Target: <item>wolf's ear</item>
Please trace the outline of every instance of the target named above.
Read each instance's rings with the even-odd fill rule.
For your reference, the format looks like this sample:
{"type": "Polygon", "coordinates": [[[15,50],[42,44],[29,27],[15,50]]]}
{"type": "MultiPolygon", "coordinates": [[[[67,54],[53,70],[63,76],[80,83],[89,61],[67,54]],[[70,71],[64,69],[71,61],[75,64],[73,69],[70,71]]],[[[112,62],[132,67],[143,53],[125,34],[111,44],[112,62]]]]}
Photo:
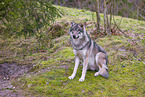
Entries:
{"type": "Polygon", "coordinates": [[[79,26],[83,28],[84,24],[82,23],[78,24],[81,25],[79,26]]]}
{"type": "Polygon", "coordinates": [[[74,21],[71,21],[71,26],[73,26],[75,24],[74,21]]]}
{"type": "Polygon", "coordinates": [[[86,26],[86,22],[84,23],[80,23],[80,25],[82,28],[86,26]]]}

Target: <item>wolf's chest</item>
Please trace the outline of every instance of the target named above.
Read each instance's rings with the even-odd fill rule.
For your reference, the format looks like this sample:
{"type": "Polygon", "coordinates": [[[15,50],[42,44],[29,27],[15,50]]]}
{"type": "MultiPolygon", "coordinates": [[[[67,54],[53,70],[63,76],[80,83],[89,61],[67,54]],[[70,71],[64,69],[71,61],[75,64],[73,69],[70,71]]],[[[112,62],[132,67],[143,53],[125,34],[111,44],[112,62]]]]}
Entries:
{"type": "Polygon", "coordinates": [[[92,52],[88,54],[90,55],[86,56],[87,52],[87,50],[80,50],[78,51],[74,50],[74,52],[75,56],[79,57],[79,58],[82,62],[86,61],[86,57],[89,57],[88,58],[88,69],[93,70],[97,70],[97,68],[95,64],[96,64],[95,59],[95,54],[94,56],[93,52],[92,52]]]}
{"type": "Polygon", "coordinates": [[[83,61],[85,59],[87,50],[80,50],[78,51],[74,50],[75,57],[76,56],[80,57],[78,58],[83,61]]]}

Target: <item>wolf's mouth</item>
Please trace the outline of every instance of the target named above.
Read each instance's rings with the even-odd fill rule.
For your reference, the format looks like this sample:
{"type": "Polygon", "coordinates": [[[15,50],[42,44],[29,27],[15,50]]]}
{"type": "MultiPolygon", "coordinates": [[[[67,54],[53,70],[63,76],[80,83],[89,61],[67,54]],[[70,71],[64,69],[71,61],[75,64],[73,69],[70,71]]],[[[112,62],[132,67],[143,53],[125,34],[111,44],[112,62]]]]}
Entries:
{"type": "Polygon", "coordinates": [[[79,37],[80,36],[73,35],[73,37],[74,39],[78,39],[79,37]]]}

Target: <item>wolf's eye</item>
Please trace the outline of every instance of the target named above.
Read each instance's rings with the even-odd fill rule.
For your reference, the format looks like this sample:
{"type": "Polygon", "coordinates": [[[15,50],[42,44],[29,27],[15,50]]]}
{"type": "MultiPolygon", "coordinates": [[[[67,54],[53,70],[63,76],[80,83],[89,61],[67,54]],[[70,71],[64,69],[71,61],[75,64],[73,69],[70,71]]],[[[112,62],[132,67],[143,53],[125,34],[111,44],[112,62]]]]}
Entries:
{"type": "Polygon", "coordinates": [[[78,31],[81,31],[79,28],[78,31]]]}
{"type": "Polygon", "coordinates": [[[84,31],[82,29],[78,29],[79,33],[80,32],[84,31]]]}
{"type": "Polygon", "coordinates": [[[81,34],[80,30],[78,33],[79,34],[81,34]]]}
{"type": "Polygon", "coordinates": [[[74,31],[72,30],[74,29],[70,29],[70,32],[74,31]]]}

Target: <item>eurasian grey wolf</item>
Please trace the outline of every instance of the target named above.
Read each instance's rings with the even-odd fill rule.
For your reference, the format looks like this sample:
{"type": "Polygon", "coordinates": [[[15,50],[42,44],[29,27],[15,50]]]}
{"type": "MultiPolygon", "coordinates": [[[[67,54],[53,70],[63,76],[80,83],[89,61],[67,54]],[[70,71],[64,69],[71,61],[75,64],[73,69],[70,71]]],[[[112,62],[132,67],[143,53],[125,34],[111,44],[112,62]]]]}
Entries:
{"type": "Polygon", "coordinates": [[[69,79],[74,79],[75,76],[80,62],[84,63],[83,64],[83,68],[81,78],[78,80],[81,82],[85,80],[85,77],[87,70],[95,70],[99,71],[95,73],[94,76],[102,75],[103,77],[107,78],[109,77],[107,64],[108,60],[107,54],[103,48],[97,44],[92,40],[91,39],[87,33],[85,26],[86,25],[80,24],[76,24],[78,23],[71,22],[71,26],[69,30],[69,33],[71,41],[72,47],[73,45],[73,49],[75,56],[75,64],[73,72],[71,76],[69,76],[69,79]]]}

